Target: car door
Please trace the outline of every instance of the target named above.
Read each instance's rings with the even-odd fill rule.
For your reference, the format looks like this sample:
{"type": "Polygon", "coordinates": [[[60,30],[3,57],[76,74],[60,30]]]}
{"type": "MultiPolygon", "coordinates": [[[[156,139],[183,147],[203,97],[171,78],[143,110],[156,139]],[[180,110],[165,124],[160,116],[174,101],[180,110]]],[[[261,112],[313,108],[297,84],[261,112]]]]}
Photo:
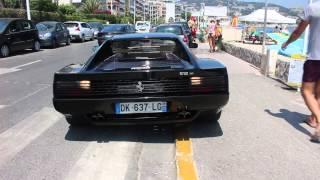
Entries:
{"type": "Polygon", "coordinates": [[[60,23],[57,23],[55,28],[56,38],[58,43],[66,42],[65,41],[65,35],[64,30],[60,23]]]}
{"type": "Polygon", "coordinates": [[[21,27],[19,22],[18,24],[18,20],[15,20],[10,23],[6,33],[7,35],[7,40],[8,40],[11,51],[14,51],[21,50],[23,47],[24,42],[23,37],[20,32],[21,32],[21,27]]]}
{"type": "Polygon", "coordinates": [[[86,25],[88,29],[88,35],[90,38],[93,37],[94,33],[94,30],[87,22],[86,25]]]}
{"type": "Polygon", "coordinates": [[[85,38],[88,38],[89,36],[89,30],[90,30],[87,25],[86,23],[81,23],[81,25],[82,31],[85,36],[85,38]]]}
{"type": "Polygon", "coordinates": [[[18,22],[21,26],[22,29],[20,33],[24,42],[23,43],[23,49],[32,48],[33,46],[34,41],[36,37],[35,36],[35,29],[31,21],[25,20],[19,20],[18,22]]]}

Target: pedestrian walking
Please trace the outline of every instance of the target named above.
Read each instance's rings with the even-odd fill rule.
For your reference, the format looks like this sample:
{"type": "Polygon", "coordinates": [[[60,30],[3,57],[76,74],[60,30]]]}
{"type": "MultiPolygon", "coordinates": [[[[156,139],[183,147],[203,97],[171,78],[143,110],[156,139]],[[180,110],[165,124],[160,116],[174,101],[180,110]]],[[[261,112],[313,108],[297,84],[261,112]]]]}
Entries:
{"type": "Polygon", "coordinates": [[[320,143],[320,102],[316,99],[320,97],[319,88],[320,90],[320,12],[320,1],[308,5],[305,9],[305,15],[304,17],[290,37],[288,41],[283,44],[282,47],[284,49],[291,43],[298,39],[304,32],[308,25],[310,26],[310,32],[308,49],[307,60],[304,65],[304,70],[302,88],[302,94],[306,104],[312,113],[312,117],[310,119],[309,124],[316,128],[314,135],[311,136],[311,141],[320,143]]]}
{"type": "Polygon", "coordinates": [[[208,40],[210,48],[209,52],[214,52],[215,50],[215,37],[216,39],[215,33],[216,25],[214,20],[211,20],[207,28],[208,38],[208,40]]]}
{"type": "Polygon", "coordinates": [[[217,20],[215,29],[216,43],[216,49],[214,50],[221,50],[222,48],[222,26],[220,24],[220,20],[217,20]]]}

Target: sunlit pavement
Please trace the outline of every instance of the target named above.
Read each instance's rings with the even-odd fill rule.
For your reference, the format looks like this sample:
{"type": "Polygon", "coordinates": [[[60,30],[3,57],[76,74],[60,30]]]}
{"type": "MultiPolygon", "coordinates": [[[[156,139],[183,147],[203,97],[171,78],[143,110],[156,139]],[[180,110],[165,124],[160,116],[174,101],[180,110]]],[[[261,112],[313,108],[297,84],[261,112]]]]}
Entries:
{"type": "Polygon", "coordinates": [[[64,66],[73,63],[82,63],[90,56],[92,48],[97,42],[88,42],[83,44],[75,43],[68,47],[62,47],[55,49],[48,49],[35,53],[24,52],[8,58],[0,59],[0,180],[29,179],[109,179],[113,180],[126,179],[156,180],[169,179],[202,179],[206,180],[219,179],[318,179],[318,167],[320,167],[320,145],[309,142],[309,135],[313,131],[302,122],[309,114],[299,94],[274,80],[261,76],[258,70],[246,63],[223,52],[213,53],[208,53],[208,47],[202,43],[193,53],[202,58],[208,57],[218,59],[228,67],[230,82],[231,100],[224,110],[221,118],[218,123],[205,123],[195,122],[187,126],[178,127],[168,126],[93,127],[70,128],[62,116],[54,110],[51,102],[52,96],[52,83],[53,73],[64,66]]]}

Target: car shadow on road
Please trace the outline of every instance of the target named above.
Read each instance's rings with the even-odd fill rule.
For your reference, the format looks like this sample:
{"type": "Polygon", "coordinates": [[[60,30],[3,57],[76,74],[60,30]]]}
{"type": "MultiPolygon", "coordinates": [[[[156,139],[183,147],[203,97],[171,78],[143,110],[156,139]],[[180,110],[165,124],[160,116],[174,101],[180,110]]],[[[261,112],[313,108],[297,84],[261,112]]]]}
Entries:
{"type": "Polygon", "coordinates": [[[284,119],[285,120],[296,129],[301,132],[309,136],[313,135],[307,129],[302,126],[303,123],[306,123],[304,122],[308,117],[309,116],[301,113],[295,112],[290,111],[286,109],[280,109],[278,113],[274,113],[272,112],[268,109],[265,110],[268,114],[278,118],[284,119]]]}
{"type": "Polygon", "coordinates": [[[179,138],[181,138],[181,134],[183,139],[194,138],[199,138],[218,137],[223,135],[222,130],[218,122],[195,122],[191,123],[177,126],[173,125],[166,125],[124,126],[98,126],[76,127],[69,127],[68,131],[65,136],[66,141],[85,141],[102,143],[106,143],[112,141],[136,142],[149,143],[174,143],[176,138],[177,138],[177,134],[180,134],[179,138]],[[185,134],[181,133],[179,133],[186,130],[190,133],[185,134]]]}

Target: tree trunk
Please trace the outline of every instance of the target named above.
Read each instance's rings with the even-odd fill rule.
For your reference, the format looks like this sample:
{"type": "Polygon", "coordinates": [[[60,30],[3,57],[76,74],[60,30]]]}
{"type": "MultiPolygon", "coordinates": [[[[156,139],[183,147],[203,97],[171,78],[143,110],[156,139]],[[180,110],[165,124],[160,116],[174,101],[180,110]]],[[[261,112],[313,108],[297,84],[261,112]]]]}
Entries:
{"type": "Polygon", "coordinates": [[[4,5],[4,0],[0,0],[0,8],[5,8],[4,5]]]}

